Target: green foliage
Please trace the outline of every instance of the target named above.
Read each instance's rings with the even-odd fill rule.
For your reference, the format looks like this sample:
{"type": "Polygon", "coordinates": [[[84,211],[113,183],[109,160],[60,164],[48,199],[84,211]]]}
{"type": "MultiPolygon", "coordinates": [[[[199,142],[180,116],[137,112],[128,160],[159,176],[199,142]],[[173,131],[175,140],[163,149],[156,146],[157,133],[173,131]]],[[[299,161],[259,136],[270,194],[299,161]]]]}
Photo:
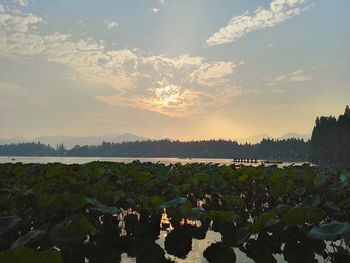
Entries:
{"type": "Polygon", "coordinates": [[[228,246],[220,242],[212,244],[203,252],[204,257],[208,260],[209,263],[232,263],[236,262],[236,256],[234,250],[228,246]]]}
{"type": "Polygon", "coordinates": [[[164,203],[165,203],[165,200],[162,198],[158,196],[153,196],[149,197],[145,196],[139,196],[139,198],[138,198],[141,203],[142,207],[150,211],[158,211],[160,206],[164,203]]]}
{"type": "Polygon", "coordinates": [[[257,263],[275,263],[276,259],[273,257],[271,249],[267,246],[256,240],[250,239],[247,244],[245,248],[245,253],[257,263]]]}
{"type": "Polygon", "coordinates": [[[173,221],[178,221],[182,219],[183,218],[185,218],[191,214],[192,208],[191,203],[185,198],[176,198],[172,200],[171,200],[160,206],[160,209],[166,208],[169,216],[175,220],[173,221]]]}
{"type": "Polygon", "coordinates": [[[119,210],[118,208],[114,207],[109,207],[100,202],[93,198],[86,198],[86,202],[91,205],[91,209],[102,213],[105,214],[105,213],[110,214],[114,214],[118,212],[119,210]]]}
{"type": "Polygon", "coordinates": [[[86,217],[80,214],[74,214],[60,223],[52,227],[49,234],[50,240],[53,244],[61,248],[68,248],[75,247],[81,245],[86,238],[87,235],[93,235],[96,231],[95,227],[92,225],[86,217]]]}
{"type": "Polygon", "coordinates": [[[41,240],[45,238],[47,234],[47,231],[45,230],[31,230],[30,232],[23,236],[22,236],[15,241],[12,245],[10,249],[13,250],[24,247],[28,246],[41,240]]]}
{"type": "Polygon", "coordinates": [[[16,216],[7,216],[5,217],[0,217],[0,238],[9,231],[14,230],[16,229],[21,222],[22,221],[21,218],[20,218],[16,216]]]}
{"type": "Polygon", "coordinates": [[[243,199],[241,197],[233,195],[224,195],[221,199],[233,208],[243,208],[245,204],[243,199]]]}
{"type": "Polygon", "coordinates": [[[315,226],[309,231],[308,236],[308,237],[313,239],[328,240],[337,240],[341,238],[348,237],[350,237],[350,227],[349,223],[341,223],[336,221],[332,221],[331,223],[319,225],[320,226],[315,226]]]}
{"type": "Polygon", "coordinates": [[[41,252],[34,251],[26,248],[19,248],[21,249],[12,250],[4,252],[0,252],[0,262],[3,263],[63,263],[63,261],[61,257],[58,253],[49,251],[41,252]]]}
{"type": "Polygon", "coordinates": [[[209,211],[207,214],[208,218],[210,218],[214,223],[219,224],[228,223],[232,223],[237,217],[237,215],[232,211],[209,211]]]}
{"type": "Polygon", "coordinates": [[[296,207],[291,209],[285,214],[285,215],[283,219],[284,223],[289,227],[293,227],[298,225],[302,225],[306,223],[311,224],[315,224],[319,223],[323,220],[325,219],[326,215],[324,211],[320,209],[312,207],[296,207]]]}
{"type": "Polygon", "coordinates": [[[167,234],[165,241],[165,248],[168,253],[172,255],[176,256],[180,258],[185,258],[192,248],[192,239],[188,231],[185,227],[179,227],[167,234]]]}
{"type": "Polygon", "coordinates": [[[306,197],[302,203],[302,206],[309,207],[317,207],[321,202],[321,197],[318,195],[311,195],[307,197],[306,197]]]}
{"type": "Polygon", "coordinates": [[[60,193],[58,194],[49,195],[44,195],[39,198],[38,203],[39,207],[49,212],[67,211],[71,211],[72,212],[80,210],[85,207],[86,203],[86,201],[84,197],[78,194],[64,193],[60,193]]]}
{"type": "Polygon", "coordinates": [[[152,261],[149,251],[153,251],[158,262],[168,262],[162,249],[154,243],[160,233],[160,219],[164,207],[175,231],[169,232],[166,241],[166,250],[173,255],[185,258],[191,248],[192,238],[204,239],[208,230],[219,232],[222,236],[222,242],[207,248],[206,258],[211,262],[222,262],[224,253],[233,260],[232,247],[236,247],[257,262],[275,262],[274,254],[282,254],[287,262],[314,262],[316,253],[331,262],[346,262],[350,253],[346,247],[337,246],[332,252],[327,252],[324,240],[337,240],[347,245],[349,238],[349,171],[342,168],[327,168],[304,165],[280,168],[273,166],[246,167],[233,165],[229,166],[206,164],[169,165],[135,162],[123,163],[93,162],[85,165],[42,164],[0,164],[0,245],[1,255],[20,261],[20,253],[29,258],[42,252],[23,249],[24,247],[46,251],[50,255],[53,246],[60,248],[62,256],[66,262],[79,262],[86,257],[92,262],[98,262],[102,258],[106,258],[106,262],[119,261],[122,252],[136,257],[138,262],[152,261]],[[188,219],[187,225],[180,225],[181,219],[188,219]],[[191,224],[195,219],[200,227],[191,224]]]}
{"type": "Polygon", "coordinates": [[[168,262],[165,257],[165,253],[164,251],[158,244],[152,243],[147,242],[147,243],[142,245],[139,252],[136,257],[136,263],[146,263],[144,262],[151,263],[164,263],[168,262]]]}
{"type": "Polygon", "coordinates": [[[249,226],[250,230],[257,233],[264,229],[267,226],[271,226],[271,220],[272,220],[276,219],[277,215],[277,212],[274,210],[270,210],[272,211],[268,211],[261,214],[255,219],[253,224],[249,226]]]}
{"type": "Polygon", "coordinates": [[[325,173],[321,173],[319,174],[315,177],[314,182],[315,187],[320,187],[322,186],[327,182],[328,178],[327,174],[325,173]]]}

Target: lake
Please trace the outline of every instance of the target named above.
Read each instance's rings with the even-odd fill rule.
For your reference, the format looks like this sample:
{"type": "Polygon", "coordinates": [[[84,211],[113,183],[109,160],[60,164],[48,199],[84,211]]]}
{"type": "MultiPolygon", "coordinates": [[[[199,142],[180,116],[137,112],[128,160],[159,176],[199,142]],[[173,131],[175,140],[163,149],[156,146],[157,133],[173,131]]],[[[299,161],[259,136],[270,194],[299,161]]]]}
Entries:
{"type": "MultiPolygon", "coordinates": [[[[127,157],[43,157],[29,156],[31,157],[23,156],[10,156],[12,157],[4,156],[0,156],[0,163],[15,163],[19,162],[24,163],[40,163],[44,164],[49,163],[54,163],[56,162],[66,164],[83,164],[95,161],[112,162],[117,162],[130,163],[136,160],[143,162],[162,163],[166,165],[178,163],[184,164],[193,163],[210,163],[215,164],[228,165],[233,164],[232,159],[222,159],[200,158],[149,158],[127,157]]],[[[282,164],[277,165],[280,167],[288,166],[293,164],[297,165],[301,165],[306,162],[285,162],[282,164]]],[[[241,163],[247,165],[257,166],[261,164],[259,160],[257,164],[251,163],[241,163]]]]}

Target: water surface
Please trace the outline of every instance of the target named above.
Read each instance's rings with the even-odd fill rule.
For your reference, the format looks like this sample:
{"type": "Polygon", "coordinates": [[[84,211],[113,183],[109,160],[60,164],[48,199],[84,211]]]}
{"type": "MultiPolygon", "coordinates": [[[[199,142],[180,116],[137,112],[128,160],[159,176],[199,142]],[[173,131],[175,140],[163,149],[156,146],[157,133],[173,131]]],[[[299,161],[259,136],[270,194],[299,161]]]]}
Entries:
{"type": "MultiPolygon", "coordinates": [[[[39,163],[43,164],[56,162],[66,164],[83,164],[95,161],[113,162],[117,162],[130,163],[136,160],[143,162],[161,163],[166,165],[178,163],[184,164],[193,163],[203,163],[222,164],[229,165],[234,163],[232,159],[224,159],[202,158],[149,158],[127,157],[43,157],[29,156],[31,157],[23,156],[18,156],[12,157],[4,156],[0,156],[0,163],[15,163],[19,162],[24,163],[39,163]]],[[[298,165],[304,164],[304,162],[283,162],[283,164],[278,164],[279,167],[288,166],[293,164],[298,165]]],[[[257,166],[261,164],[259,160],[257,164],[251,163],[241,163],[247,165],[257,166]]]]}

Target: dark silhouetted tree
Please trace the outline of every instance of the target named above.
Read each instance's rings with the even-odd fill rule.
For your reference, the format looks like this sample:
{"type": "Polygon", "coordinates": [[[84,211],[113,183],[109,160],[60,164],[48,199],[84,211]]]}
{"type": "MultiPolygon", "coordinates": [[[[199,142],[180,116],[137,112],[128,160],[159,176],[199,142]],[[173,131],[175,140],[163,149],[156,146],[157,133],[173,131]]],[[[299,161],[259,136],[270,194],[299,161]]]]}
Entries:
{"type": "Polygon", "coordinates": [[[316,162],[328,163],[333,164],[350,164],[350,110],[348,105],[345,110],[344,114],[339,116],[337,120],[334,116],[326,117],[321,117],[316,119],[315,127],[314,127],[311,140],[310,151],[310,160],[316,162]]]}

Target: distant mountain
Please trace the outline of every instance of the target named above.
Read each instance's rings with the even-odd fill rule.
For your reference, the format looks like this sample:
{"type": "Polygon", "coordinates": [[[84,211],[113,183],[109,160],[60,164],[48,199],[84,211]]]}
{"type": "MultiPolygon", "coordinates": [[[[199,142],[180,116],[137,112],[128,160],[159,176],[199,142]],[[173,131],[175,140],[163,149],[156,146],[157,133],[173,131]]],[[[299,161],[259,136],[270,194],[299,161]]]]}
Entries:
{"type": "Polygon", "coordinates": [[[304,141],[306,141],[310,139],[311,139],[311,135],[305,134],[300,134],[292,132],[288,133],[278,138],[278,139],[283,140],[281,139],[295,138],[304,139],[304,141]]]}
{"type": "Polygon", "coordinates": [[[14,137],[10,138],[0,138],[0,145],[15,143],[28,142],[28,139],[26,139],[22,137],[14,137]]]}
{"type": "Polygon", "coordinates": [[[247,137],[238,139],[237,141],[241,143],[257,143],[261,142],[264,138],[266,139],[268,138],[273,139],[284,140],[282,139],[297,138],[304,139],[304,141],[310,140],[311,136],[306,134],[301,134],[293,132],[290,132],[280,137],[275,137],[268,134],[261,134],[247,137]]]}
{"type": "Polygon", "coordinates": [[[144,137],[139,136],[129,133],[124,134],[112,134],[100,136],[88,136],[84,137],[72,136],[41,136],[29,139],[19,137],[3,139],[0,139],[0,144],[5,144],[25,142],[40,142],[44,144],[48,144],[54,147],[59,144],[64,144],[67,149],[70,149],[77,145],[83,146],[84,145],[98,145],[105,141],[106,142],[124,142],[143,141],[149,139],[144,137]]]}

